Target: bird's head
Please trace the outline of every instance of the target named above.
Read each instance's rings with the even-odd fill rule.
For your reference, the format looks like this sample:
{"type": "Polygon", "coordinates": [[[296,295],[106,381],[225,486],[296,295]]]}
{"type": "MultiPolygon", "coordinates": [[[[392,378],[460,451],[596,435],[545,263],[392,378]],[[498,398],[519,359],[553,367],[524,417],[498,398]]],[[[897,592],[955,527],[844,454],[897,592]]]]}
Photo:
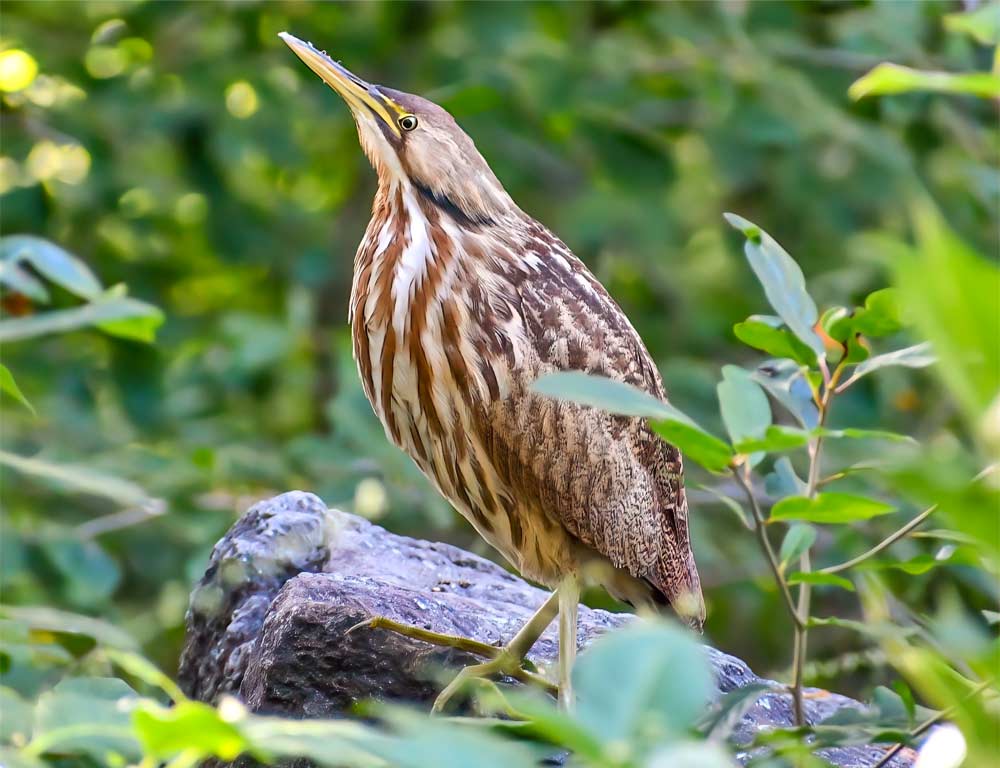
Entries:
{"type": "Polygon", "coordinates": [[[424,98],[366,82],[311,44],[284,32],[279,35],[294,53],[346,102],[356,122],[361,145],[379,176],[380,183],[409,185],[451,212],[475,223],[494,221],[515,208],[510,198],[469,137],[446,110],[424,98]]]}

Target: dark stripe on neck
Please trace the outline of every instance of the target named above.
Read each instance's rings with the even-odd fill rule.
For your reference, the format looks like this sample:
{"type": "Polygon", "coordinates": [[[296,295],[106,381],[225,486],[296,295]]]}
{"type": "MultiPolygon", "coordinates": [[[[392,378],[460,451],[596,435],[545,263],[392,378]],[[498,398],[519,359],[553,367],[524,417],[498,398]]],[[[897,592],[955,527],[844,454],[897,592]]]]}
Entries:
{"type": "Polygon", "coordinates": [[[483,215],[470,216],[450,198],[445,195],[436,192],[418,182],[411,180],[416,190],[427,200],[445,212],[462,225],[468,227],[479,227],[485,225],[491,225],[495,223],[491,217],[483,215]]]}

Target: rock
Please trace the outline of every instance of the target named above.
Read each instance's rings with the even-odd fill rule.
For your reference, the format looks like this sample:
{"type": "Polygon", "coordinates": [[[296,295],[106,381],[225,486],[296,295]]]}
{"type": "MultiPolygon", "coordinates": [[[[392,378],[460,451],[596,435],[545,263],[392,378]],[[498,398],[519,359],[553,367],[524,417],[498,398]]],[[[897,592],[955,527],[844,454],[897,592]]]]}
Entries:
{"type": "MultiPolygon", "coordinates": [[[[304,717],[337,717],[357,702],[371,698],[429,705],[441,688],[434,672],[475,662],[481,659],[464,652],[434,646],[384,630],[353,627],[376,615],[439,632],[460,635],[497,645],[510,638],[547,595],[489,561],[453,546],[397,536],[359,517],[328,509],[316,495],[290,492],[252,506],[214,548],[205,574],[192,594],[179,676],[185,694],[212,703],[224,694],[236,695],[254,712],[304,717]]],[[[737,743],[748,743],[759,729],[792,724],[791,700],[787,694],[775,692],[762,695],[733,732],[737,743]]],[[[720,694],[762,681],[739,659],[707,646],[720,694]]],[[[600,635],[633,620],[631,616],[580,607],[580,648],[600,635]]],[[[806,705],[809,722],[818,722],[842,707],[863,705],[843,696],[810,688],[806,705]]],[[[884,754],[884,748],[865,746],[823,750],[825,758],[837,766],[873,766],[884,754]]],[[[557,634],[553,625],[529,655],[541,669],[553,667],[557,654],[557,634]]],[[[890,764],[895,768],[912,765],[913,752],[906,749],[890,764]]]]}

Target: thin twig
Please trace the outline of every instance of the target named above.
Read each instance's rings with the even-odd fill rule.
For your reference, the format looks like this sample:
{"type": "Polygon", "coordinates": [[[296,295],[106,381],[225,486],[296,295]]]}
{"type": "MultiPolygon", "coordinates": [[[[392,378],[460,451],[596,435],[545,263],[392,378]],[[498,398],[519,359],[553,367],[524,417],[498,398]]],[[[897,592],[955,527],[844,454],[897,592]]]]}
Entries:
{"type": "Polygon", "coordinates": [[[910,533],[936,511],[938,505],[934,504],[914,518],[901,528],[861,555],[839,564],[820,569],[818,573],[829,574],[835,574],[848,569],[879,553],[910,533]]]}
{"type": "Polygon", "coordinates": [[[757,500],[749,483],[740,473],[739,469],[733,467],[732,472],[737,482],[745,492],[755,521],[754,530],[781,592],[790,615],[797,628],[803,622],[797,612],[789,587],[765,529],[766,523],[757,500]]]}
{"type": "MultiPolygon", "coordinates": [[[[910,731],[909,735],[910,739],[915,738],[955,712],[960,707],[993,684],[994,679],[989,679],[972,688],[966,696],[958,702],[932,716],[910,731]]],[[[906,744],[901,742],[897,744],[887,752],[879,762],[871,768],[883,768],[888,765],[891,760],[902,751],[906,744]]]]}

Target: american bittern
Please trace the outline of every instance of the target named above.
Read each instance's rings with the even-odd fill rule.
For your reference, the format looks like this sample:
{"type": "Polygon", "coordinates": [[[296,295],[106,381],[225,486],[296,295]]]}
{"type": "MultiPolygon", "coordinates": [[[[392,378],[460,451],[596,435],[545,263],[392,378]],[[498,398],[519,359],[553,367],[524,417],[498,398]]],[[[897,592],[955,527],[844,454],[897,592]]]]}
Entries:
{"type": "MultiPolygon", "coordinates": [[[[576,651],[576,621],[581,575],[593,575],[613,595],[636,606],[671,606],[689,622],[700,626],[704,612],[699,579],[690,546],[681,456],[641,419],[617,416],[533,393],[532,384],[540,375],[557,370],[580,370],[628,383],[664,400],[663,381],[636,331],[609,294],[565,244],[515,204],[470,139],[445,110],[424,98],[365,82],[310,44],[283,32],[282,38],[351,108],[362,146],[379,177],[372,216],[355,258],[350,310],[354,354],[364,389],[389,438],[411,456],[426,476],[492,546],[526,577],[557,590],[505,649],[479,648],[491,661],[465,669],[434,703],[439,710],[464,679],[499,672],[520,672],[523,657],[558,612],[560,619],[559,700],[570,703],[570,670],[576,651]]],[[[375,624],[444,645],[469,642],[378,619],[375,624]]]]}

